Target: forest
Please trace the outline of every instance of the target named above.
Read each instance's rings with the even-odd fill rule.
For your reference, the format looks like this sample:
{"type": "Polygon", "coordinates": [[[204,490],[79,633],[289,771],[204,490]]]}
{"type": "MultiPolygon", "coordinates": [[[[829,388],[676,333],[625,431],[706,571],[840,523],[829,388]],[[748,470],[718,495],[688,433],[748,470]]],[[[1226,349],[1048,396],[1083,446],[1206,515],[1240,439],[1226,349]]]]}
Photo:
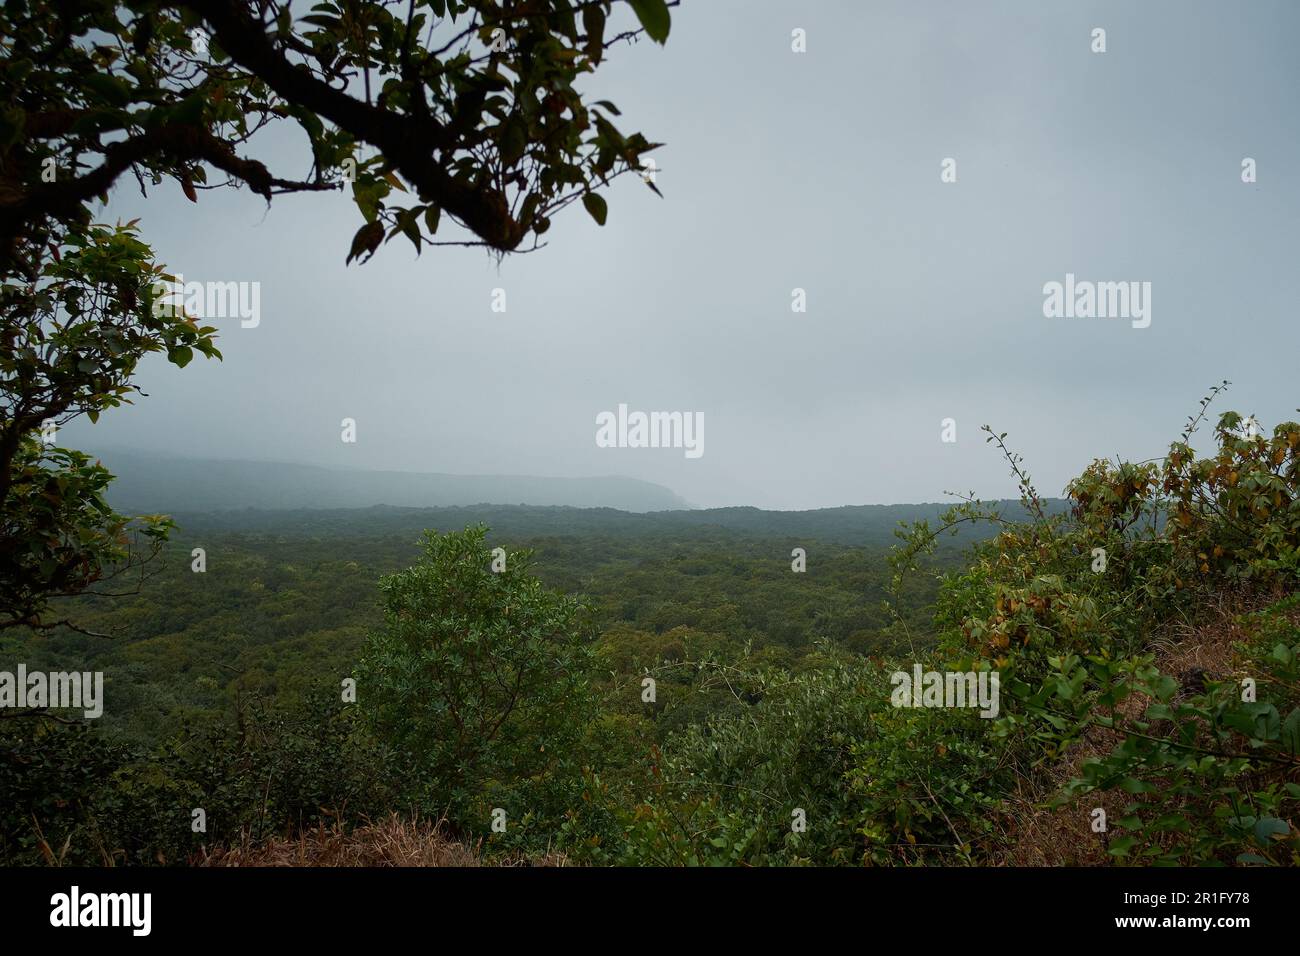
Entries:
{"type": "Polygon", "coordinates": [[[1215,454],[1198,459],[1189,444],[1218,388],[1162,460],[1138,464],[1097,460],[1057,501],[1040,497],[1019,458],[992,432],[1024,492],[1019,502],[962,501],[950,508],[837,514],[795,513],[670,512],[653,515],[531,507],[215,513],[183,519],[135,596],[77,599],[78,632],[6,632],[0,661],[25,660],[29,669],[102,669],[107,703],[102,720],[6,720],[0,782],[5,862],[180,864],[322,828],[362,827],[390,816],[436,821],[445,836],[492,856],[594,865],[1063,864],[1110,862],[1295,865],[1300,739],[1297,473],[1300,423],[1279,423],[1268,436],[1242,430],[1242,415],[1223,412],[1213,429],[1215,454]],[[889,675],[914,669],[997,674],[1001,700],[990,720],[958,707],[898,707],[889,675]],[[815,529],[828,518],[851,540],[821,541],[815,529]]]}
{"type": "MultiPolygon", "coordinates": [[[[0,638],[0,662],[24,660],[30,670],[59,671],[75,667],[106,672],[113,706],[86,734],[105,746],[125,746],[144,762],[249,719],[306,721],[322,707],[337,721],[353,720],[341,706],[340,680],[352,675],[370,634],[385,621],[378,582],[418,559],[423,529],[464,537],[485,553],[502,546],[508,563],[531,560],[530,571],[548,588],[581,595],[592,677],[615,725],[633,737],[648,732],[657,740],[726,710],[737,698],[718,677],[724,667],[798,669],[802,660],[834,646],[859,655],[882,652],[888,643],[890,571],[884,558],[898,512],[934,517],[941,509],[836,509],[823,513],[800,515],[743,509],[639,515],[603,510],[510,506],[469,508],[273,512],[237,511],[175,516],[180,526],[138,593],[126,598],[81,598],[75,612],[79,625],[112,640],[69,632],[48,636],[9,632],[0,638]],[[638,708],[641,674],[661,671],[662,691],[653,708],[638,708]],[[862,544],[819,542],[814,536],[824,523],[862,544]],[[808,552],[808,572],[792,572],[790,554],[796,542],[808,552]],[[191,552],[203,547],[206,569],[195,573],[191,552]]],[[[932,575],[909,581],[902,593],[907,615],[919,625],[936,589],[932,575]]],[[[38,852],[25,814],[13,820],[6,853],[38,852]]],[[[277,833],[289,819],[298,827],[319,820],[320,807],[297,807],[258,833],[277,833]]],[[[50,781],[29,777],[10,792],[36,793],[50,781]]],[[[227,838],[237,837],[249,821],[242,816],[225,819],[227,838]]],[[[51,795],[50,806],[77,805],[61,793],[51,795]]],[[[152,860],[151,850],[142,848],[131,859],[152,860]]],[[[324,795],[312,795],[321,807],[333,803],[324,795]]]]}

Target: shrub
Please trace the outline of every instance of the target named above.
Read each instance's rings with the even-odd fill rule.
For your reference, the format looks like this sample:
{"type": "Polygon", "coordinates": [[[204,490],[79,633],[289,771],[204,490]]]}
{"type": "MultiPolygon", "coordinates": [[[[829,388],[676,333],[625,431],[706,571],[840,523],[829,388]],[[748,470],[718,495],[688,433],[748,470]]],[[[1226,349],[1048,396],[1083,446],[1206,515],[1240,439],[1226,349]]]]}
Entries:
{"type": "Polygon", "coordinates": [[[544,821],[557,822],[580,781],[581,761],[574,749],[590,716],[590,645],[577,601],[544,588],[530,573],[531,553],[522,550],[506,555],[504,569],[492,571],[493,553],[485,543],[486,528],[444,534],[425,532],[423,557],[414,567],[380,579],[386,627],[371,635],[359,668],[358,697],[375,735],[389,748],[402,795],[408,805],[436,818],[445,812],[453,827],[486,832],[495,806],[507,810],[509,842],[544,821]]]}

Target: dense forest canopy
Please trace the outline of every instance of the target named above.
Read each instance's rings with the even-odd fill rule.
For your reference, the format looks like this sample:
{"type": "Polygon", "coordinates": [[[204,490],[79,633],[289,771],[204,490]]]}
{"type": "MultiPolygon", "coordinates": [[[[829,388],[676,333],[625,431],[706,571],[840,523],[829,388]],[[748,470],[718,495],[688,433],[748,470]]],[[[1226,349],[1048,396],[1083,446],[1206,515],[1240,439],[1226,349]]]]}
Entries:
{"type": "MultiPolygon", "coordinates": [[[[489,853],[550,854],[592,864],[1105,862],[1295,864],[1300,740],[1300,610],[1293,590],[1300,565],[1300,423],[1243,431],[1241,415],[1221,414],[1208,457],[1190,448],[1213,393],[1162,461],[1097,461],[1069,485],[1065,507],[1039,496],[1018,456],[1006,452],[1023,494],[1011,505],[965,500],[940,515],[919,507],[884,548],[880,521],[859,524],[855,544],[818,539],[819,513],[679,512],[645,515],[538,508],[258,512],[196,515],[165,552],[164,572],[132,599],[80,598],[79,614],[123,641],[11,629],[0,655],[39,669],[102,667],[115,706],[103,722],[6,720],[0,777],[3,853],[11,863],[50,860],[56,840],[66,861],[179,862],[216,847],[285,836],[324,822],[359,825],[392,812],[438,815],[459,839],[487,839],[489,853]],[[986,709],[941,704],[944,674],[968,675],[986,709]],[[203,807],[213,825],[201,835],[164,822],[178,804],[203,807]],[[938,698],[919,684],[935,673],[938,698]],[[484,519],[511,530],[489,535],[484,519]]],[[[847,508],[836,523],[850,529],[862,513],[847,508]]]]}

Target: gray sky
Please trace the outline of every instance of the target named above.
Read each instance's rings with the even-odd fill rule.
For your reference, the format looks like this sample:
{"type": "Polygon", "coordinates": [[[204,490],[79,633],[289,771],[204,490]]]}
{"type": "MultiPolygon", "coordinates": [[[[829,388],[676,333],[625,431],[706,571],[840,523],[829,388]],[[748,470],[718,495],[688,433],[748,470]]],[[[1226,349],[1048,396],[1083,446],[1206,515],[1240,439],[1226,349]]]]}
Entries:
{"type": "MultiPolygon", "coordinates": [[[[572,476],[620,474],[663,483],[699,506],[746,504],[783,509],[941,499],[946,489],[993,497],[1015,494],[1004,465],[977,429],[986,422],[1007,433],[1045,494],[1055,494],[1094,457],[1162,455],[1209,386],[1227,377],[1235,383],[1220,407],[1255,413],[1266,427],[1295,416],[1300,178],[1294,38],[1300,31],[1300,6],[1284,2],[784,2],[689,0],[675,11],[669,44],[620,47],[589,82],[589,91],[620,106],[624,128],[668,144],[656,154],[663,201],[629,176],[612,186],[603,230],[576,205],[556,219],[545,250],[497,263],[480,249],[414,249],[399,238],[363,267],[342,265],[360,216],[344,196],[279,197],[270,209],[249,193],[205,192],[193,206],[170,184],[143,201],[132,184],[119,187],[104,218],[139,218],[160,259],[187,279],[261,282],[261,325],[218,319],[224,363],[196,361],[181,371],[151,357],[139,374],[148,398],[67,430],[66,444],[383,469],[572,476]],[[637,410],[703,412],[706,450],[597,448],[595,416],[623,402],[637,410]],[[1078,279],[1151,282],[1151,326],[1138,330],[1126,319],[1043,317],[1043,283],[1078,279]],[[341,418],[358,420],[357,444],[340,442],[341,418]],[[1242,158],[1258,161],[1258,183],[1241,182],[1242,158]],[[807,30],[807,53],[791,52],[791,29],[807,30]],[[944,158],[957,159],[957,183],[939,181],[944,158]],[[807,313],[791,313],[793,288],[807,290],[807,313]],[[1106,29],[1107,53],[1091,52],[1093,27],[1106,29]],[[506,289],[507,313],[491,312],[492,289],[506,289]],[[943,418],[957,420],[957,442],[940,441],[943,418]]],[[[276,136],[262,155],[299,156],[296,139],[276,136]]]]}

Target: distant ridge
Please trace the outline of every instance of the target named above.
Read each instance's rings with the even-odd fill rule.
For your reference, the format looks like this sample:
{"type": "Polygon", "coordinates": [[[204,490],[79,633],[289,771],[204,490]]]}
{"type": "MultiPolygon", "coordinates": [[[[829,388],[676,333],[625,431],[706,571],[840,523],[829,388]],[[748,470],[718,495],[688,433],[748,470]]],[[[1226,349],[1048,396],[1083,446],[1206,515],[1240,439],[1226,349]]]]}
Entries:
{"type": "MultiPolygon", "coordinates": [[[[720,547],[744,539],[788,542],[788,546],[816,541],[854,547],[887,548],[896,543],[899,522],[927,521],[937,530],[938,518],[951,505],[938,503],[907,504],[850,506],[802,511],[768,511],[747,507],[633,513],[609,508],[579,508],[564,506],[475,505],[420,508],[381,506],[359,509],[242,510],[203,513],[178,510],[174,512],[183,529],[190,533],[235,532],[283,536],[364,538],[394,536],[414,540],[422,530],[452,531],[476,524],[486,524],[499,539],[573,537],[595,548],[617,539],[653,538],[691,540],[713,539],[720,547]]],[[[992,526],[961,525],[955,537],[941,536],[939,548],[961,547],[996,532],[992,526]]],[[[1010,520],[1027,516],[1018,501],[991,502],[1010,520]]],[[[1047,498],[1043,503],[1048,513],[1066,508],[1065,502],[1047,498]]]]}
{"type": "Polygon", "coordinates": [[[478,476],[388,471],[343,470],[303,464],[217,459],[168,458],[135,451],[105,450],[97,455],[117,479],[109,486],[108,500],[116,509],[133,513],[222,511],[253,508],[266,510],[366,508],[378,505],[424,508],[489,504],[610,508],[631,512],[691,509],[691,505],[667,488],[650,482],[618,476],[579,478],[485,475],[478,476]]]}

